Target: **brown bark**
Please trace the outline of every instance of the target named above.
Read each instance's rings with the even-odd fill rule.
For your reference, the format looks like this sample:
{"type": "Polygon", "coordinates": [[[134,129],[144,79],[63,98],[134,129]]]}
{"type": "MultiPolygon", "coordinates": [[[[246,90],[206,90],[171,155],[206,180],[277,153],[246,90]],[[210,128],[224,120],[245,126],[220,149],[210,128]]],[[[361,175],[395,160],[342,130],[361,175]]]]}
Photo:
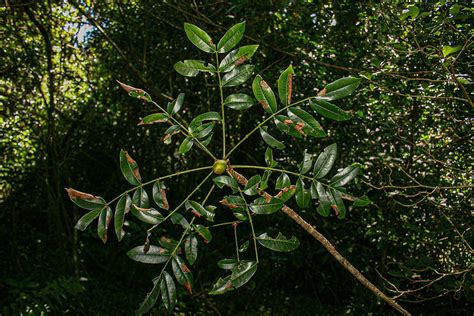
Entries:
{"type": "MultiPolygon", "coordinates": [[[[349,272],[363,285],[366,287],[377,296],[403,315],[412,315],[391,298],[385,294],[366,278],[362,274],[359,270],[352,265],[347,259],[340,254],[331,242],[324,237],[316,228],[307,222],[292,209],[285,205],[281,208],[281,211],[293,220],[307,232],[323,245],[330,254],[349,272]]],[[[245,177],[233,169],[230,165],[227,170],[228,174],[238,181],[242,185],[246,185],[248,181],[245,177]]],[[[273,197],[264,191],[260,191],[259,194],[267,199],[273,197]]]]}

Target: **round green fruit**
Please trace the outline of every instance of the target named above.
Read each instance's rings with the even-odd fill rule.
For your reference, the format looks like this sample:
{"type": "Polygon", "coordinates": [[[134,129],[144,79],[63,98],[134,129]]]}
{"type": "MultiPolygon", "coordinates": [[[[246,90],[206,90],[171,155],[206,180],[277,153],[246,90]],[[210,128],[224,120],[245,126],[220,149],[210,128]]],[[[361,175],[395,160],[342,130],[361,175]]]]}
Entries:
{"type": "Polygon", "coordinates": [[[226,170],[227,169],[227,165],[226,161],[222,160],[216,160],[213,166],[213,172],[218,175],[219,175],[223,174],[226,170]]]}

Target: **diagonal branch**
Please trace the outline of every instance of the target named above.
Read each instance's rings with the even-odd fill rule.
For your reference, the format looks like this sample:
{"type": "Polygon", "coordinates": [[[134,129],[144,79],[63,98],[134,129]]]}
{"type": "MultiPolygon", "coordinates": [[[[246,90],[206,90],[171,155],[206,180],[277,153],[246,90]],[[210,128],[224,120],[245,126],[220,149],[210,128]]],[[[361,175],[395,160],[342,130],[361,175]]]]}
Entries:
{"type": "MultiPolygon", "coordinates": [[[[293,220],[307,232],[323,245],[330,254],[349,272],[363,285],[376,295],[387,303],[393,308],[403,315],[412,315],[391,298],[385,294],[366,278],[362,274],[359,270],[352,265],[345,257],[341,255],[330,241],[326,238],[313,226],[307,222],[292,209],[285,205],[281,208],[281,211],[293,220]]],[[[244,176],[237,172],[230,165],[227,170],[227,172],[242,185],[246,185],[248,181],[244,176]]],[[[264,191],[260,191],[259,194],[267,199],[271,199],[273,197],[264,191]]]]}

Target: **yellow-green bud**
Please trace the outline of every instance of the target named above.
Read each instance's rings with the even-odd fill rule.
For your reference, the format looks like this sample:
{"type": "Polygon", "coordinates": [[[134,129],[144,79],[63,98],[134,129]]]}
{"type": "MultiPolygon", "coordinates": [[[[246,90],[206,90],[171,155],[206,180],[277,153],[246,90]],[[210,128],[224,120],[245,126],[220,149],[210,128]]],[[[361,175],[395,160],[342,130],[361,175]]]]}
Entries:
{"type": "Polygon", "coordinates": [[[227,169],[227,165],[226,161],[222,160],[216,160],[213,166],[213,172],[218,175],[219,175],[223,174],[226,170],[227,169]]]}

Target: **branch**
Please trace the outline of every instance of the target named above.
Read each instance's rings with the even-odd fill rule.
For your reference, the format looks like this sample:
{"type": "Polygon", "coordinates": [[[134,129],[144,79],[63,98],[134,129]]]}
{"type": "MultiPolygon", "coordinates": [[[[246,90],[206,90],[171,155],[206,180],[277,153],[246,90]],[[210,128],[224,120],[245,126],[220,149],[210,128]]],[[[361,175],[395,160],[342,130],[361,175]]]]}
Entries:
{"type": "MultiPolygon", "coordinates": [[[[332,244],[313,226],[307,222],[292,209],[285,205],[281,208],[281,211],[293,220],[307,232],[323,245],[330,254],[348,271],[363,285],[376,295],[387,303],[392,307],[403,315],[412,315],[392,299],[379,290],[376,286],[363,276],[360,271],[355,268],[346,258],[342,256],[332,244]]],[[[230,165],[227,170],[227,172],[242,185],[246,185],[248,181],[244,176],[237,172],[230,165]]],[[[272,196],[264,191],[258,193],[267,199],[271,199],[272,196]]]]}

